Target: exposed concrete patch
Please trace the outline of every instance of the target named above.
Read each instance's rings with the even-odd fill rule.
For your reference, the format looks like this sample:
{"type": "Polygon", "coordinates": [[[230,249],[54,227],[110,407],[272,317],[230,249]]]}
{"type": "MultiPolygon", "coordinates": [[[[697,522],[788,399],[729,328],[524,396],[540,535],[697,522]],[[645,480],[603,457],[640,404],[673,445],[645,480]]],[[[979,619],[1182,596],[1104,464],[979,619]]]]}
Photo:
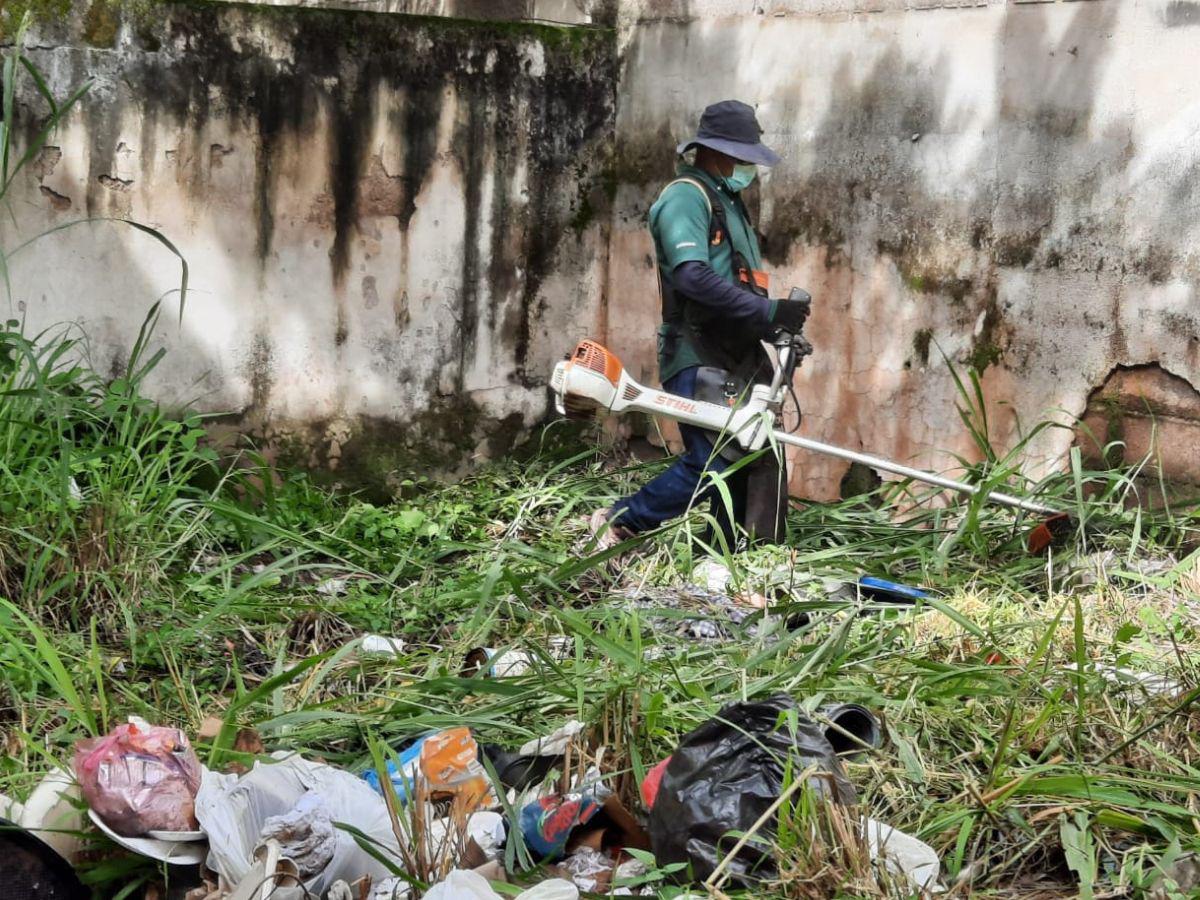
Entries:
{"type": "Polygon", "coordinates": [[[1200,391],[1185,379],[1166,371],[1157,364],[1116,368],[1091,395],[1076,432],[1076,441],[1089,465],[1100,467],[1136,464],[1149,458],[1151,473],[1159,473],[1169,481],[1200,485],[1200,391]]]}
{"type": "Polygon", "coordinates": [[[31,169],[36,178],[41,181],[53,174],[62,158],[62,151],[60,147],[48,145],[43,148],[30,164],[31,169]]]}
{"type": "Polygon", "coordinates": [[[70,209],[72,205],[72,200],[68,197],[58,193],[45,185],[41,185],[39,188],[40,193],[47,198],[51,206],[55,211],[62,212],[70,209]]]}
{"type": "Polygon", "coordinates": [[[109,190],[120,193],[126,193],[130,190],[132,183],[132,179],[124,179],[107,174],[100,174],[97,179],[101,185],[109,190]]]}

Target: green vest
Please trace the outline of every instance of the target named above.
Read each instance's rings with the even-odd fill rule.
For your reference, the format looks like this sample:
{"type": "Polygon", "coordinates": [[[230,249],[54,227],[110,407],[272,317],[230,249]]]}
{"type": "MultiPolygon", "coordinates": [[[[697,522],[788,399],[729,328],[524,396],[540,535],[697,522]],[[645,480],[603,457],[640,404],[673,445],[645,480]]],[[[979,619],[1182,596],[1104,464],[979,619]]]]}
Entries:
{"type": "MultiPolygon", "coordinates": [[[[691,261],[707,263],[721,277],[736,284],[737,276],[734,270],[734,248],[753,269],[762,269],[761,254],[756,235],[744,211],[744,207],[724,186],[703,170],[687,165],[678,168],[678,178],[666,186],[649,212],[649,225],[654,241],[659,277],[669,286],[672,274],[679,265],[691,261]],[[716,245],[711,244],[712,217],[709,196],[696,182],[705,183],[722,205],[729,238],[716,245]]],[[[660,380],[665,381],[687,368],[707,364],[689,332],[665,322],[659,327],[657,336],[660,380]]],[[[710,324],[711,315],[694,304],[685,304],[684,315],[691,328],[720,327],[719,321],[710,324]]]]}

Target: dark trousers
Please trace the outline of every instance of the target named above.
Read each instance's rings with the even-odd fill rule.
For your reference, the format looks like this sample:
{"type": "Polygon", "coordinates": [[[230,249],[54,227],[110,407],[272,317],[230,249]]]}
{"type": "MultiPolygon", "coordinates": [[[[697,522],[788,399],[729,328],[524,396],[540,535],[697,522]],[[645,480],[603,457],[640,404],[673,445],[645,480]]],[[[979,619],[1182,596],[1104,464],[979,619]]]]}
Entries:
{"type": "MultiPolygon", "coordinates": [[[[744,466],[724,480],[732,501],[731,510],[706,473],[723,473],[730,463],[714,453],[713,433],[681,423],[679,427],[685,450],[669,468],[649,482],[631,496],[615,503],[616,523],[636,533],[653,529],[666,521],[684,514],[692,505],[708,502],[713,516],[730,549],[734,549],[736,537],[735,523],[743,523],[746,513],[748,467],[744,466]],[[698,491],[703,480],[709,482],[698,491]]],[[[663,384],[664,390],[689,399],[694,398],[697,368],[689,368],[678,373],[663,384]]]]}

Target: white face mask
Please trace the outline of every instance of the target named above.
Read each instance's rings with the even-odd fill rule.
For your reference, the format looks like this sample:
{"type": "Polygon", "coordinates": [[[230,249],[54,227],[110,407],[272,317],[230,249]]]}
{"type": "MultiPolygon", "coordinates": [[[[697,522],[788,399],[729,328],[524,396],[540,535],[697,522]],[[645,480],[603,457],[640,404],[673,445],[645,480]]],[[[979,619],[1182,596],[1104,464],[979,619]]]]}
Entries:
{"type": "Polygon", "coordinates": [[[732,174],[724,179],[727,188],[734,193],[738,193],[751,185],[757,176],[757,165],[739,163],[734,166],[732,174]]]}

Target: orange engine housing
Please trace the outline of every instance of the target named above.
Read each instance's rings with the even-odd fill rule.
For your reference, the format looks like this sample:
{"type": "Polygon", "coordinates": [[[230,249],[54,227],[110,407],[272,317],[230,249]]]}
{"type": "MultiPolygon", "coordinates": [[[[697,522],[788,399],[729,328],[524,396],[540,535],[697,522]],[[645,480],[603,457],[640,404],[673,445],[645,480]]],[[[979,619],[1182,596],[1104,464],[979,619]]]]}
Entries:
{"type": "Polygon", "coordinates": [[[602,345],[594,341],[588,340],[583,340],[577,346],[571,357],[572,363],[604,375],[609,382],[616,386],[620,383],[623,367],[618,357],[602,345]]]}

